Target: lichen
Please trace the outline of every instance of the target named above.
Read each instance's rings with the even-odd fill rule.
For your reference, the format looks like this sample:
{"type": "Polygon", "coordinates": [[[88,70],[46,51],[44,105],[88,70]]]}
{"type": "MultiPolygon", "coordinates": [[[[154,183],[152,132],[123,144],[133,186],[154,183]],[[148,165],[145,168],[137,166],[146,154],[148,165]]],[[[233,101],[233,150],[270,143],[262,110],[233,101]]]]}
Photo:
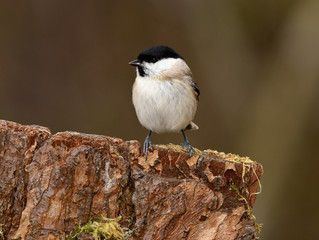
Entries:
{"type": "Polygon", "coordinates": [[[126,228],[122,228],[119,223],[121,219],[121,217],[115,218],[117,219],[108,218],[101,216],[100,218],[96,220],[90,219],[89,222],[82,226],[79,226],[75,227],[75,232],[67,239],[72,240],[77,240],[81,234],[86,232],[87,233],[91,234],[95,240],[99,240],[103,239],[108,240],[125,240],[132,232],[130,229],[126,228]]]}

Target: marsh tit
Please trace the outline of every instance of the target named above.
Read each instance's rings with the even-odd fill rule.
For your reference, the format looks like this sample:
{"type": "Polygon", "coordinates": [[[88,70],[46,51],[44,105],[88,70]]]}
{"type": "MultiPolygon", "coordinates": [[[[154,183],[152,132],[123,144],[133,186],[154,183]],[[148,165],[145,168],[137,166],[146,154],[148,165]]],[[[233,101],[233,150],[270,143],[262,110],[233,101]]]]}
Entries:
{"type": "Polygon", "coordinates": [[[152,132],[160,133],[169,132],[182,132],[185,142],[181,144],[189,151],[190,155],[194,154],[194,149],[190,144],[185,134],[185,130],[197,130],[198,126],[192,122],[196,112],[199,98],[200,92],[196,84],[192,78],[192,74],[190,69],[182,57],[171,48],[167,46],[153,46],[139,54],[137,59],[128,63],[136,68],[136,78],[133,86],[132,95],[133,104],[139,121],[149,132],[144,142],[143,151],[147,159],[148,147],[153,151],[152,143],[150,137],[152,132]]]}

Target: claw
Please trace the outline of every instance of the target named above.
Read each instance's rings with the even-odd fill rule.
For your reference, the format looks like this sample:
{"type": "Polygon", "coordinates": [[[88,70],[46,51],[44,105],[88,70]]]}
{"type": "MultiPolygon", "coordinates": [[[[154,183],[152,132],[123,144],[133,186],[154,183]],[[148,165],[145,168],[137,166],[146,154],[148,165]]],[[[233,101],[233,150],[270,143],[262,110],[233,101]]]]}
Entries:
{"type": "Polygon", "coordinates": [[[153,148],[150,136],[152,132],[151,130],[145,139],[143,146],[143,152],[145,155],[145,156],[147,160],[148,152],[148,148],[152,149],[150,150],[153,151],[153,148]]]}
{"type": "Polygon", "coordinates": [[[188,141],[184,141],[186,142],[179,144],[182,146],[186,148],[190,154],[191,157],[195,152],[194,148],[192,147],[188,141]]]}
{"type": "Polygon", "coordinates": [[[191,157],[195,152],[195,149],[192,147],[187,138],[185,134],[184,130],[182,130],[183,135],[185,140],[185,142],[181,144],[180,145],[186,148],[190,154],[191,157]]]}

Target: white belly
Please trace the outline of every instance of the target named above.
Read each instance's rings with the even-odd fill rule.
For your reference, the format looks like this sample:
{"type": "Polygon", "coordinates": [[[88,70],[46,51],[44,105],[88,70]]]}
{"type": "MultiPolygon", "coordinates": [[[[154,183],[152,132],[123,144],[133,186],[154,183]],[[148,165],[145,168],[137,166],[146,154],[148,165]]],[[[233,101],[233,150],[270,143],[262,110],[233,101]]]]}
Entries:
{"type": "Polygon", "coordinates": [[[149,78],[141,77],[137,77],[133,86],[132,97],[137,116],[140,122],[144,127],[157,133],[170,132],[175,132],[180,131],[186,127],[193,119],[195,115],[197,107],[197,100],[193,92],[192,87],[186,83],[179,81],[175,81],[169,80],[167,81],[153,80],[149,78]]]}

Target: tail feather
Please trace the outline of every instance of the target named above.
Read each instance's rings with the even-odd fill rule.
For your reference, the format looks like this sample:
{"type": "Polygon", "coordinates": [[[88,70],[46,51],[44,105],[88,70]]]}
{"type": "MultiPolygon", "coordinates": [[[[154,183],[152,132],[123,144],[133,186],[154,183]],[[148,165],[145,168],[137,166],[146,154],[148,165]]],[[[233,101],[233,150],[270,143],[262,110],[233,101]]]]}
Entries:
{"type": "Polygon", "coordinates": [[[199,128],[194,122],[190,122],[189,125],[188,124],[184,130],[198,130],[199,128]]]}

